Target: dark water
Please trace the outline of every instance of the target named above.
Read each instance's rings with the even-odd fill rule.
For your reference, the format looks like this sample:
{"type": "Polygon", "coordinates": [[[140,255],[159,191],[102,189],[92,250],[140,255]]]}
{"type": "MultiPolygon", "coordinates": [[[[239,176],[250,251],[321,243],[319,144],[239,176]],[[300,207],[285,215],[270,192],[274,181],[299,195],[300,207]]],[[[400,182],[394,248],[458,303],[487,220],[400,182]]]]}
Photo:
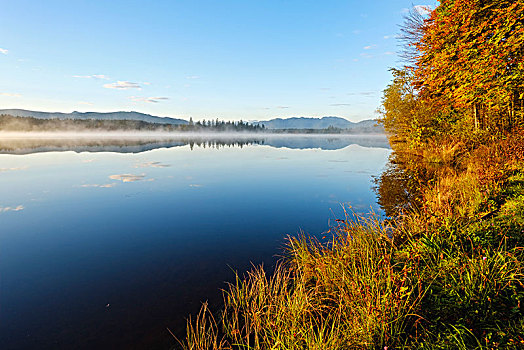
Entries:
{"type": "Polygon", "coordinates": [[[273,265],[279,256],[286,235],[295,235],[300,231],[319,236],[330,227],[330,220],[342,217],[341,203],[350,203],[356,211],[379,211],[372,187],[372,176],[381,174],[390,153],[385,137],[362,138],[296,137],[292,138],[140,140],[13,140],[0,142],[0,349],[168,349],[176,344],[165,328],[181,333],[188,313],[197,313],[203,300],[219,307],[221,296],[219,289],[234,278],[233,270],[243,272],[253,264],[273,265]]]}

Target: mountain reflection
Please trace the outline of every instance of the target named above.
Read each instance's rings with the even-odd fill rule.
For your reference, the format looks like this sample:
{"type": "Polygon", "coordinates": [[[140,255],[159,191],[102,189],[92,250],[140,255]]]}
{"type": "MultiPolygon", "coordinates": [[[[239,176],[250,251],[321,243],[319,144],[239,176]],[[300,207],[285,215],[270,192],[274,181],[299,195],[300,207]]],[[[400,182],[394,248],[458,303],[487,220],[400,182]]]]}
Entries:
{"type": "Polygon", "coordinates": [[[345,136],[334,136],[316,135],[312,136],[282,135],[248,135],[227,135],[209,135],[205,136],[179,137],[130,136],[116,137],[87,136],[77,137],[14,137],[0,138],[0,154],[26,154],[57,151],[96,152],[138,153],[161,148],[170,148],[188,146],[192,150],[196,147],[217,149],[258,145],[264,145],[277,148],[302,149],[313,149],[332,150],[341,149],[351,145],[358,145],[363,147],[390,148],[385,135],[345,136]]]}

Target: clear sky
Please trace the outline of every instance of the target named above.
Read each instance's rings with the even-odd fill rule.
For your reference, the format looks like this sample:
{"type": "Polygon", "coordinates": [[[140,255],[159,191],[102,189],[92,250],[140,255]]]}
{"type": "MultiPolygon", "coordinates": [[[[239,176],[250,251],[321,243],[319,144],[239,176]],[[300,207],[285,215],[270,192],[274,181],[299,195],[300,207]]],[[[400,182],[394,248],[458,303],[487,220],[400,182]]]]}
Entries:
{"type": "Polygon", "coordinates": [[[319,0],[278,0],[152,1],[112,0],[108,1],[0,0],[0,108],[14,108],[58,112],[87,111],[137,111],[160,116],[200,119],[218,118],[226,120],[265,120],[277,117],[305,116],[309,117],[338,116],[357,121],[376,117],[375,111],[380,103],[381,92],[392,78],[387,68],[399,65],[397,35],[406,11],[415,5],[435,5],[433,0],[418,4],[408,0],[355,1],[319,0]]]}

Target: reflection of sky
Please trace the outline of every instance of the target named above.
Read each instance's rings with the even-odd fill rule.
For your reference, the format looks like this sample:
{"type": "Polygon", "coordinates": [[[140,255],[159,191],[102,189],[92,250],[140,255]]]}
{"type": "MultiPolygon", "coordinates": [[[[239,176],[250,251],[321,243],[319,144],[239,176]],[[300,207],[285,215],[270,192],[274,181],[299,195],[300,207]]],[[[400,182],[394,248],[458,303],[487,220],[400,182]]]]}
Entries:
{"type": "MultiPolygon", "coordinates": [[[[30,335],[23,346],[41,345],[42,337],[51,342],[54,337],[67,337],[67,327],[89,330],[94,325],[121,324],[117,332],[135,334],[136,329],[165,328],[158,320],[182,319],[203,300],[223,286],[223,281],[231,279],[229,267],[243,269],[254,263],[273,261],[285,236],[302,230],[312,234],[320,234],[328,228],[328,220],[342,217],[341,203],[350,203],[356,211],[378,210],[371,187],[371,175],[381,173],[390,151],[378,148],[365,148],[354,145],[334,151],[287,149],[255,145],[242,148],[211,149],[182,147],[155,150],[136,154],[52,152],[20,156],[0,155],[1,168],[25,170],[0,172],[0,207],[25,210],[4,210],[0,215],[0,274],[2,281],[0,288],[0,346],[6,334],[23,334],[25,328],[30,335]],[[106,320],[103,306],[110,303],[115,319],[106,320]],[[124,323],[119,317],[135,319],[137,324],[124,323]],[[182,306],[172,300],[185,300],[182,306]]],[[[72,329],[70,339],[77,339],[72,329]]]]}

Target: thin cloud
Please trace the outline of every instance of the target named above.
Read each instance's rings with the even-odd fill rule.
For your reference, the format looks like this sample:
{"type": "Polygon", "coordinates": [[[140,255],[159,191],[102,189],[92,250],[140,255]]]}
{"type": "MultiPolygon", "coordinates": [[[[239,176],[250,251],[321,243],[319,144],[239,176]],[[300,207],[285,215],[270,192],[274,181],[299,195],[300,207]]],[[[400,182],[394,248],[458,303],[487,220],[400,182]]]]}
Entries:
{"type": "Polygon", "coordinates": [[[195,188],[199,188],[204,186],[201,184],[190,184],[189,187],[195,188]]]}
{"type": "Polygon", "coordinates": [[[193,79],[198,79],[201,77],[197,75],[192,75],[190,76],[186,76],[186,79],[195,80],[193,79]]]}
{"type": "Polygon", "coordinates": [[[152,168],[163,168],[170,167],[170,165],[168,164],[163,164],[159,162],[146,162],[144,163],[140,163],[135,165],[135,168],[154,167],[152,168]]]}
{"type": "Polygon", "coordinates": [[[87,184],[81,185],[81,187],[86,188],[111,188],[115,186],[117,184],[115,183],[111,183],[109,184],[87,184]]]}
{"type": "Polygon", "coordinates": [[[376,92],[372,91],[366,91],[362,92],[351,92],[346,94],[351,96],[355,95],[368,96],[372,96],[376,94],[376,92]]]}
{"type": "Polygon", "coordinates": [[[103,88],[124,90],[135,89],[141,90],[141,86],[137,83],[126,81],[116,81],[118,82],[103,85],[103,88]]]}
{"type": "Polygon", "coordinates": [[[131,182],[140,181],[144,179],[145,178],[145,174],[138,175],[130,174],[118,174],[114,175],[110,175],[109,178],[113,180],[119,180],[125,183],[126,182],[131,182]]]}
{"type": "Polygon", "coordinates": [[[84,75],[86,76],[80,75],[75,75],[73,76],[74,78],[87,79],[106,80],[108,80],[110,79],[108,76],[99,74],[94,74],[96,75],[84,75]]]}
{"type": "Polygon", "coordinates": [[[330,106],[336,106],[334,107],[345,106],[350,106],[353,104],[345,103],[333,103],[335,104],[330,104],[330,106]]]}
{"type": "Polygon", "coordinates": [[[157,103],[162,101],[169,100],[169,98],[167,97],[146,97],[132,96],[128,98],[135,102],[136,102],[157,103]]]}
{"type": "Polygon", "coordinates": [[[84,105],[88,105],[90,106],[94,105],[93,103],[85,101],[79,101],[78,104],[84,105]]]}
{"type": "Polygon", "coordinates": [[[22,205],[19,205],[15,207],[9,207],[11,206],[5,207],[0,207],[0,213],[4,212],[13,211],[20,211],[25,209],[26,208],[22,205]]]}
{"type": "Polygon", "coordinates": [[[287,106],[278,106],[275,108],[282,109],[287,109],[291,107],[287,106]]]}
{"type": "Polygon", "coordinates": [[[1,94],[0,92],[0,96],[10,97],[14,97],[18,98],[22,96],[21,95],[17,93],[10,93],[2,92],[1,94]]]}
{"type": "Polygon", "coordinates": [[[399,34],[396,34],[392,35],[386,35],[382,37],[387,40],[392,38],[397,39],[401,38],[401,35],[399,34]]]}
{"type": "Polygon", "coordinates": [[[5,54],[3,55],[7,55],[9,51],[9,50],[1,48],[0,49],[0,53],[5,54]]]}
{"type": "Polygon", "coordinates": [[[383,54],[386,55],[393,55],[396,53],[391,51],[387,51],[383,54]]]}

